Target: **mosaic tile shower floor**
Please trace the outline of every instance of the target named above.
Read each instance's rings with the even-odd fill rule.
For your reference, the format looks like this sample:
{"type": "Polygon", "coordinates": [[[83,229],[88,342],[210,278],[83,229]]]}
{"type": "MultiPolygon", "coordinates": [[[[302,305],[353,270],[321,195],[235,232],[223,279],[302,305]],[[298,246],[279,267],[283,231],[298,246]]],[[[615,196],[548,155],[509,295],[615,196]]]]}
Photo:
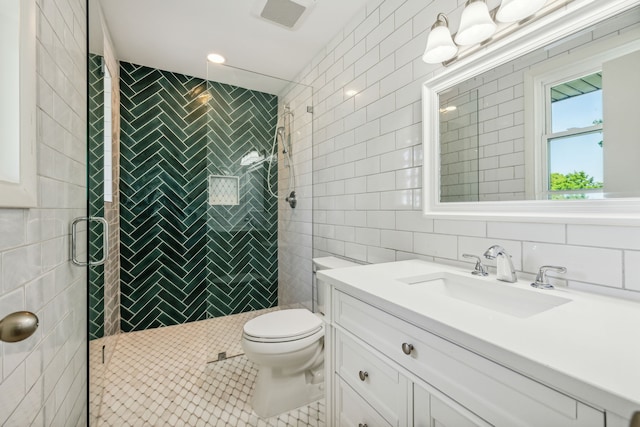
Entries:
{"type": "Polygon", "coordinates": [[[91,345],[91,367],[90,403],[92,407],[91,427],[152,426],[187,426],[324,427],[324,400],[273,418],[261,419],[251,410],[250,398],[257,371],[256,366],[243,355],[240,340],[242,325],[249,319],[273,309],[267,309],[180,325],[123,334],[119,334],[115,347],[102,376],[101,351],[103,340],[92,340],[91,345]],[[213,363],[221,352],[226,352],[227,359],[213,363]]]}

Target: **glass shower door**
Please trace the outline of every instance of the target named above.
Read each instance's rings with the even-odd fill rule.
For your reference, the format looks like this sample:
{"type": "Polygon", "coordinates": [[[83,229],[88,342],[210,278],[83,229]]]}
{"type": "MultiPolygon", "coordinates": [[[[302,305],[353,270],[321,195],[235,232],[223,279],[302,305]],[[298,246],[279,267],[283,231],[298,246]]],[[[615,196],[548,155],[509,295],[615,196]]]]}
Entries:
{"type": "MultiPolygon", "coordinates": [[[[311,103],[311,87],[230,67],[209,63],[206,93],[200,94],[207,102],[207,251],[207,317],[211,318],[271,308],[282,304],[282,284],[295,276],[293,265],[282,263],[287,257],[285,251],[300,249],[296,246],[286,247],[287,236],[301,235],[296,218],[311,220],[311,184],[296,189],[304,201],[294,210],[285,199],[293,188],[296,164],[303,161],[310,164],[312,134],[311,129],[311,109],[307,110],[311,103]],[[285,110],[289,111],[287,123],[283,117],[285,110]],[[237,86],[237,81],[243,81],[247,87],[237,86]]],[[[220,340],[216,331],[211,329],[209,361],[241,354],[239,329],[236,341],[220,340]]],[[[311,297],[311,265],[309,256],[308,289],[309,308],[311,297]]],[[[307,248],[311,247],[309,229],[308,237],[307,248]]]]}
{"type": "Polygon", "coordinates": [[[277,171],[273,167],[269,178],[269,156],[277,122],[278,100],[277,96],[208,80],[207,85],[208,100],[207,144],[208,204],[207,208],[208,280],[208,318],[272,307],[277,304],[277,200],[269,195],[268,188],[277,186],[277,171]]]}
{"type": "Polygon", "coordinates": [[[87,137],[88,151],[87,173],[88,183],[88,216],[87,221],[88,243],[88,308],[89,360],[89,425],[96,425],[103,394],[104,384],[109,359],[114,350],[120,328],[119,305],[119,199],[118,195],[119,139],[119,87],[117,62],[105,59],[104,44],[98,3],[91,1],[87,8],[92,29],[89,35],[88,80],[88,133],[87,137]]]}

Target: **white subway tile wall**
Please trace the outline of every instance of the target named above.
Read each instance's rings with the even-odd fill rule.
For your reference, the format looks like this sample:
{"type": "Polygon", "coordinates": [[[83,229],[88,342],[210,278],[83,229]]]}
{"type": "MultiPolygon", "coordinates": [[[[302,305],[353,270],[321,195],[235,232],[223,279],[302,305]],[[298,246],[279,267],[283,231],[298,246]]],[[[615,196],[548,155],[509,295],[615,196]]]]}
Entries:
{"type": "Polygon", "coordinates": [[[74,217],[86,215],[86,15],[85,2],[81,0],[38,0],[36,9],[37,55],[37,133],[39,196],[39,207],[35,209],[0,209],[0,318],[16,310],[31,310],[40,318],[40,327],[33,336],[19,343],[0,343],[0,425],[14,426],[37,425],[82,426],[86,421],[87,353],[86,312],[86,269],[71,266],[69,259],[69,224],[74,217]]]}
{"type": "MultiPolygon", "coordinates": [[[[640,242],[640,227],[625,227],[490,221],[432,220],[421,215],[422,120],[421,115],[421,84],[436,73],[443,72],[442,66],[425,64],[421,60],[429,28],[440,11],[449,15],[451,28],[457,28],[464,1],[372,0],[318,55],[300,79],[314,86],[314,235],[313,256],[338,255],[362,261],[379,262],[416,258],[452,263],[471,262],[461,257],[466,252],[481,255],[491,244],[502,244],[513,257],[514,265],[519,272],[534,274],[542,264],[565,265],[569,270],[563,277],[569,286],[631,298],[640,298],[640,242]],[[348,231],[336,227],[348,224],[348,231]]],[[[480,118],[484,133],[479,143],[489,157],[480,163],[485,186],[481,190],[495,193],[520,194],[523,188],[522,85],[513,71],[526,68],[556,51],[492,70],[486,86],[479,87],[480,101],[485,105],[480,118]],[[511,102],[500,106],[493,104],[499,97],[511,102]]]]}

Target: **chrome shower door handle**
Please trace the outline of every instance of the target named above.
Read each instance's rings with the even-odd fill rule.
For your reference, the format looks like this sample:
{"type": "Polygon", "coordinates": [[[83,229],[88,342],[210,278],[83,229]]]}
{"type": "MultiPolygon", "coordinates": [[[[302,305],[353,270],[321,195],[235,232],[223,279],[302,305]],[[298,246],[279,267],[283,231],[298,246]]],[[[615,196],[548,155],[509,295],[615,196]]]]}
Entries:
{"type": "Polygon", "coordinates": [[[103,217],[90,217],[78,217],[74,219],[71,225],[71,256],[73,264],[80,266],[98,266],[104,264],[109,253],[108,238],[109,224],[103,217]],[[77,259],[77,225],[86,220],[88,227],[91,222],[100,222],[103,226],[103,256],[98,260],[92,261],[89,253],[87,261],[81,261],[77,259]]]}

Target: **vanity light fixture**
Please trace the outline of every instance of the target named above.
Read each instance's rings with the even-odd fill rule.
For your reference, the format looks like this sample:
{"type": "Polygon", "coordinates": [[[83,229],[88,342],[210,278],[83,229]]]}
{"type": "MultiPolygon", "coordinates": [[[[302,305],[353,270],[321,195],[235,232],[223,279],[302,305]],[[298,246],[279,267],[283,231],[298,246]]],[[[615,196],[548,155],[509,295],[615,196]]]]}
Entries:
{"type": "Polygon", "coordinates": [[[225,62],[226,61],[225,57],[219,54],[215,53],[210,53],[212,54],[207,55],[207,60],[210,62],[217,64],[221,64],[225,62]]]}
{"type": "Polygon", "coordinates": [[[553,2],[541,12],[536,15],[548,2],[547,0],[501,0],[499,7],[489,11],[485,0],[467,0],[460,19],[460,25],[452,40],[447,18],[443,13],[439,13],[428,36],[426,48],[422,58],[424,62],[433,64],[442,63],[446,66],[452,62],[470,54],[479,49],[479,43],[485,45],[505,37],[515,31],[524,19],[532,17],[528,21],[536,20],[564,6],[574,0],[568,0],[553,2]],[[501,24],[500,29],[492,17],[501,24]],[[463,46],[467,48],[459,51],[459,46],[463,46]]]}
{"type": "Polygon", "coordinates": [[[458,53],[458,48],[453,41],[448,25],[448,21],[445,14],[439,13],[437,17],[436,22],[432,25],[430,34],[429,34],[425,51],[422,58],[425,63],[434,63],[443,62],[452,59],[458,53]]]}
{"type": "Polygon", "coordinates": [[[491,17],[487,6],[485,0],[468,0],[462,13],[459,29],[454,38],[456,44],[464,46],[480,43],[486,40],[495,33],[497,26],[491,17]]]}

